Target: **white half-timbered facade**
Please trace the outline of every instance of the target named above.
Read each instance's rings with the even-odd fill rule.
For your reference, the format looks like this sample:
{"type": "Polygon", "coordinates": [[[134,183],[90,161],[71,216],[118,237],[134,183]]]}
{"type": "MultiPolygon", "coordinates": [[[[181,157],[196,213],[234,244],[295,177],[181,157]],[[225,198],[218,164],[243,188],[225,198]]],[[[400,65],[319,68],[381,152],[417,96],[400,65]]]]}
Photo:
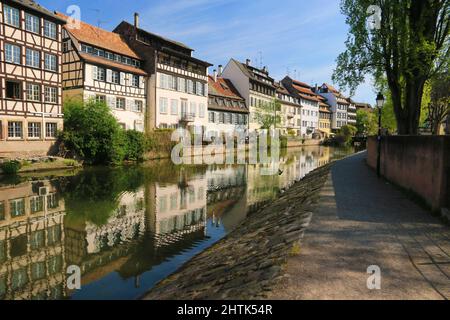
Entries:
{"type": "Polygon", "coordinates": [[[122,39],[120,35],[93,26],[80,21],[79,23],[67,24],[63,31],[63,79],[64,99],[81,99],[85,101],[92,99],[106,103],[110,108],[112,113],[124,129],[143,132],[145,128],[146,87],[146,72],[141,69],[142,60],[122,39]]]}
{"type": "Polygon", "coordinates": [[[65,20],[32,1],[1,0],[0,5],[0,149],[0,157],[23,155],[31,156],[38,155],[45,155],[50,153],[57,136],[57,131],[63,130],[62,99],[62,75],[61,71],[62,46],[61,42],[62,30],[65,20]]]}

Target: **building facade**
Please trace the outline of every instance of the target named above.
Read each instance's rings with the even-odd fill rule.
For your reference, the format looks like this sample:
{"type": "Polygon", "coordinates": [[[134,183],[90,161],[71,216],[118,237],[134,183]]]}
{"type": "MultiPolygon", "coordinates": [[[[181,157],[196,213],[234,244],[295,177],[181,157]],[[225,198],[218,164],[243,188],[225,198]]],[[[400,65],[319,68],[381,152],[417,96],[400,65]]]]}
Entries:
{"type": "Polygon", "coordinates": [[[147,130],[184,127],[188,128],[197,127],[205,129],[208,123],[207,107],[208,101],[208,67],[212,65],[192,56],[193,50],[184,44],[168,39],[139,28],[139,17],[136,13],[134,25],[124,21],[117,26],[114,32],[122,36],[133,50],[145,59],[143,67],[149,76],[147,86],[147,101],[146,126],[147,130]]]}
{"type": "Polygon", "coordinates": [[[331,126],[332,131],[335,132],[343,126],[347,125],[348,121],[348,111],[350,104],[346,98],[337,90],[332,86],[328,84],[324,83],[316,92],[323,97],[327,99],[327,104],[330,105],[332,113],[331,126]]]}
{"type": "Polygon", "coordinates": [[[331,133],[331,123],[332,113],[329,106],[325,103],[321,102],[320,104],[319,111],[319,129],[323,135],[324,138],[330,137],[331,133]]]}
{"type": "Polygon", "coordinates": [[[319,134],[319,106],[320,100],[309,85],[303,82],[295,80],[289,77],[285,77],[282,81],[282,83],[289,92],[292,95],[300,101],[301,109],[301,123],[300,136],[307,139],[319,134]]]}
{"type": "Polygon", "coordinates": [[[20,154],[33,155],[47,155],[56,140],[57,132],[63,129],[62,102],[61,44],[62,28],[66,21],[32,1],[5,0],[0,2],[0,80],[1,84],[0,99],[0,156],[8,156],[20,154]]]}
{"type": "Polygon", "coordinates": [[[244,98],[249,109],[249,130],[252,131],[259,130],[263,125],[260,119],[269,113],[273,113],[274,117],[276,112],[275,107],[276,88],[274,79],[270,77],[267,68],[259,69],[255,67],[251,66],[251,62],[248,58],[244,64],[234,59],[231,59],[223,71],[223,76],[231,81],[241,96],[244,98]]]}
{"type": "Polygon", "coordinates": [[[354,126],[356,126],[357,120],[356,115],[357,117],[357,112],[356,103],[350,98],[348,98],[347,101],[349,103],[347,111],[347,124],[354,126]]]}
{"type": "Polygon", "coordinates": [[[63,33],[63,75],[62,80],[65,100],[76,99],[86,101],[93,99],[100,102],[105,102],[110,108],[112,113],[124,129],[131,130],[144,131],[144,123],[146,100],[146,72],[141,69],[143,63],[141,59],[118,34],[107,31],[80,21],[78,26],[65,25],[63,33]]]}
{"type": "Polygon", "coordinates": [[[208,120],[207,131],[209,136],[216,136],[219,134],[234,134],[237,132],[244,132],[248,127],[248,118],[249,112],[244,98],[239,93],[230,80],[229,80],[217,75],[215,71],[213,76],[209,76],[208,111],[208,120]]]}
{"type": "Polygon", "coordinates": [[[301,108],[300,99],[292,96],[286,88],[284,88],[282,84],[277,84],[277,101],[280,106],[280,110],[279,114],[280,122],[279,126],[281,129],[281,133],[285,135],[289,134],[290,135],[301,136],[301,108]]]}

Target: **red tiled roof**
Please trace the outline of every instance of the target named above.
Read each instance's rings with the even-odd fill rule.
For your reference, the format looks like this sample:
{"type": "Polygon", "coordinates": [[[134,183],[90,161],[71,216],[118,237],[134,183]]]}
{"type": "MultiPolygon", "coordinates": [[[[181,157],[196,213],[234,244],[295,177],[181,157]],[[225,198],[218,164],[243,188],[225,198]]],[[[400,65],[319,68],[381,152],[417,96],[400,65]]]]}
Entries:
{"type": "Polygon", "coordinates": [[[294,80],[292,80],[295,85],[299,85],[299,86],[307,88],[311,88],[311,86],[306,83],[296,80],[292,79],[294,80]]]}
{"type": "MultiPolygon", "coordinates": [[[[65,26],[66,30],[72,34],[78,41],[110,51],[130,57],[136,59],[141,59],[128,45],[121,36],[121,35],[93,26],[82,21],[79,21],[80,25],[80,28],[70,28],[67,26],[65,26]]],[[[65,19],[69,18],[65,15],[58,12],[57,15],[58,16],[65,19]]]]}
{"type": "Polygon", "coordinates": [[[244,100],[237,90],[231,82],[230,80],[220,77],[217,78],[217,81],[214,81],[214,77],[210,76],[208,78],[209,89],[209,93],[213,95],[216,95],[230,98],[238,100],[244,100]]]}

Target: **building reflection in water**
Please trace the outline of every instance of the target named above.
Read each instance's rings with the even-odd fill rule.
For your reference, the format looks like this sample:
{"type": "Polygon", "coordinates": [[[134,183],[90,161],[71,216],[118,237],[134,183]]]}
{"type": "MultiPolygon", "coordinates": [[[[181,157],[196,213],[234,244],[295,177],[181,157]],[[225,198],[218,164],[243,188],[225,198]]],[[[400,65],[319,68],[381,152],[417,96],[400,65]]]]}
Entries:
{"type": "Polygon", "coordinates": [[[65,236],[63,227],[65,214],[64,201],[60,199],[50,180],[21,183],[13,187],[0,187],[0,299],[61,299],[65,294],[65,278],[64,273],[66,266],[65,260],[64,245],[65,236]]]}
{"type": "MultiPolygon", "coordinates": [[[[329,162],[331,155],[329,148],[303,148],[283,155],[279,165],[279,174],[271,176],[261,176],[262,165],[214,165],[198,168],[174,168],[169,165],[108,171],[86,170],[72,177],[62,177],[52,180],[27,181],[14,186],[0,187],[0,299],[49,299],[76,298],[79,292],[66,289],[65,272],[68,265],[78,265],[81,269],[82,298],[90,297],[89,290],[97,298],[107,291],[119,290],[113,297],[128,299],[140,294],[178,268],[185,261],[224,236],[242,222],[247,214],[275,198],[281,190],[286,189],[311,171],[329,162]],[[169,172],[161,176],[160,171],[169,172]]],[[[264,166],[275,168],[279,163],[271,163],[264,166]]]]}

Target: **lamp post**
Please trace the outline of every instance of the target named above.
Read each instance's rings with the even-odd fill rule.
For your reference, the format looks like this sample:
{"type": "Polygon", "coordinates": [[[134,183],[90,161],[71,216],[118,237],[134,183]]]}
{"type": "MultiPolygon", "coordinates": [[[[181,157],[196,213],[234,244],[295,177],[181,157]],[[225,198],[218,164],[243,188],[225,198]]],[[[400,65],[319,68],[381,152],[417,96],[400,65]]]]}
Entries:
{"type": "Polygon", "coordinates": [[[378,149],[377,154],[377,175],[379,179],[381,176],[381,153],[382,125],[382,107],[384,106],[385,100],[385,99],[382,93],[381,92],[377,95],[376,102],[378,110],[378,130],[377,145],[378,149]]]}

